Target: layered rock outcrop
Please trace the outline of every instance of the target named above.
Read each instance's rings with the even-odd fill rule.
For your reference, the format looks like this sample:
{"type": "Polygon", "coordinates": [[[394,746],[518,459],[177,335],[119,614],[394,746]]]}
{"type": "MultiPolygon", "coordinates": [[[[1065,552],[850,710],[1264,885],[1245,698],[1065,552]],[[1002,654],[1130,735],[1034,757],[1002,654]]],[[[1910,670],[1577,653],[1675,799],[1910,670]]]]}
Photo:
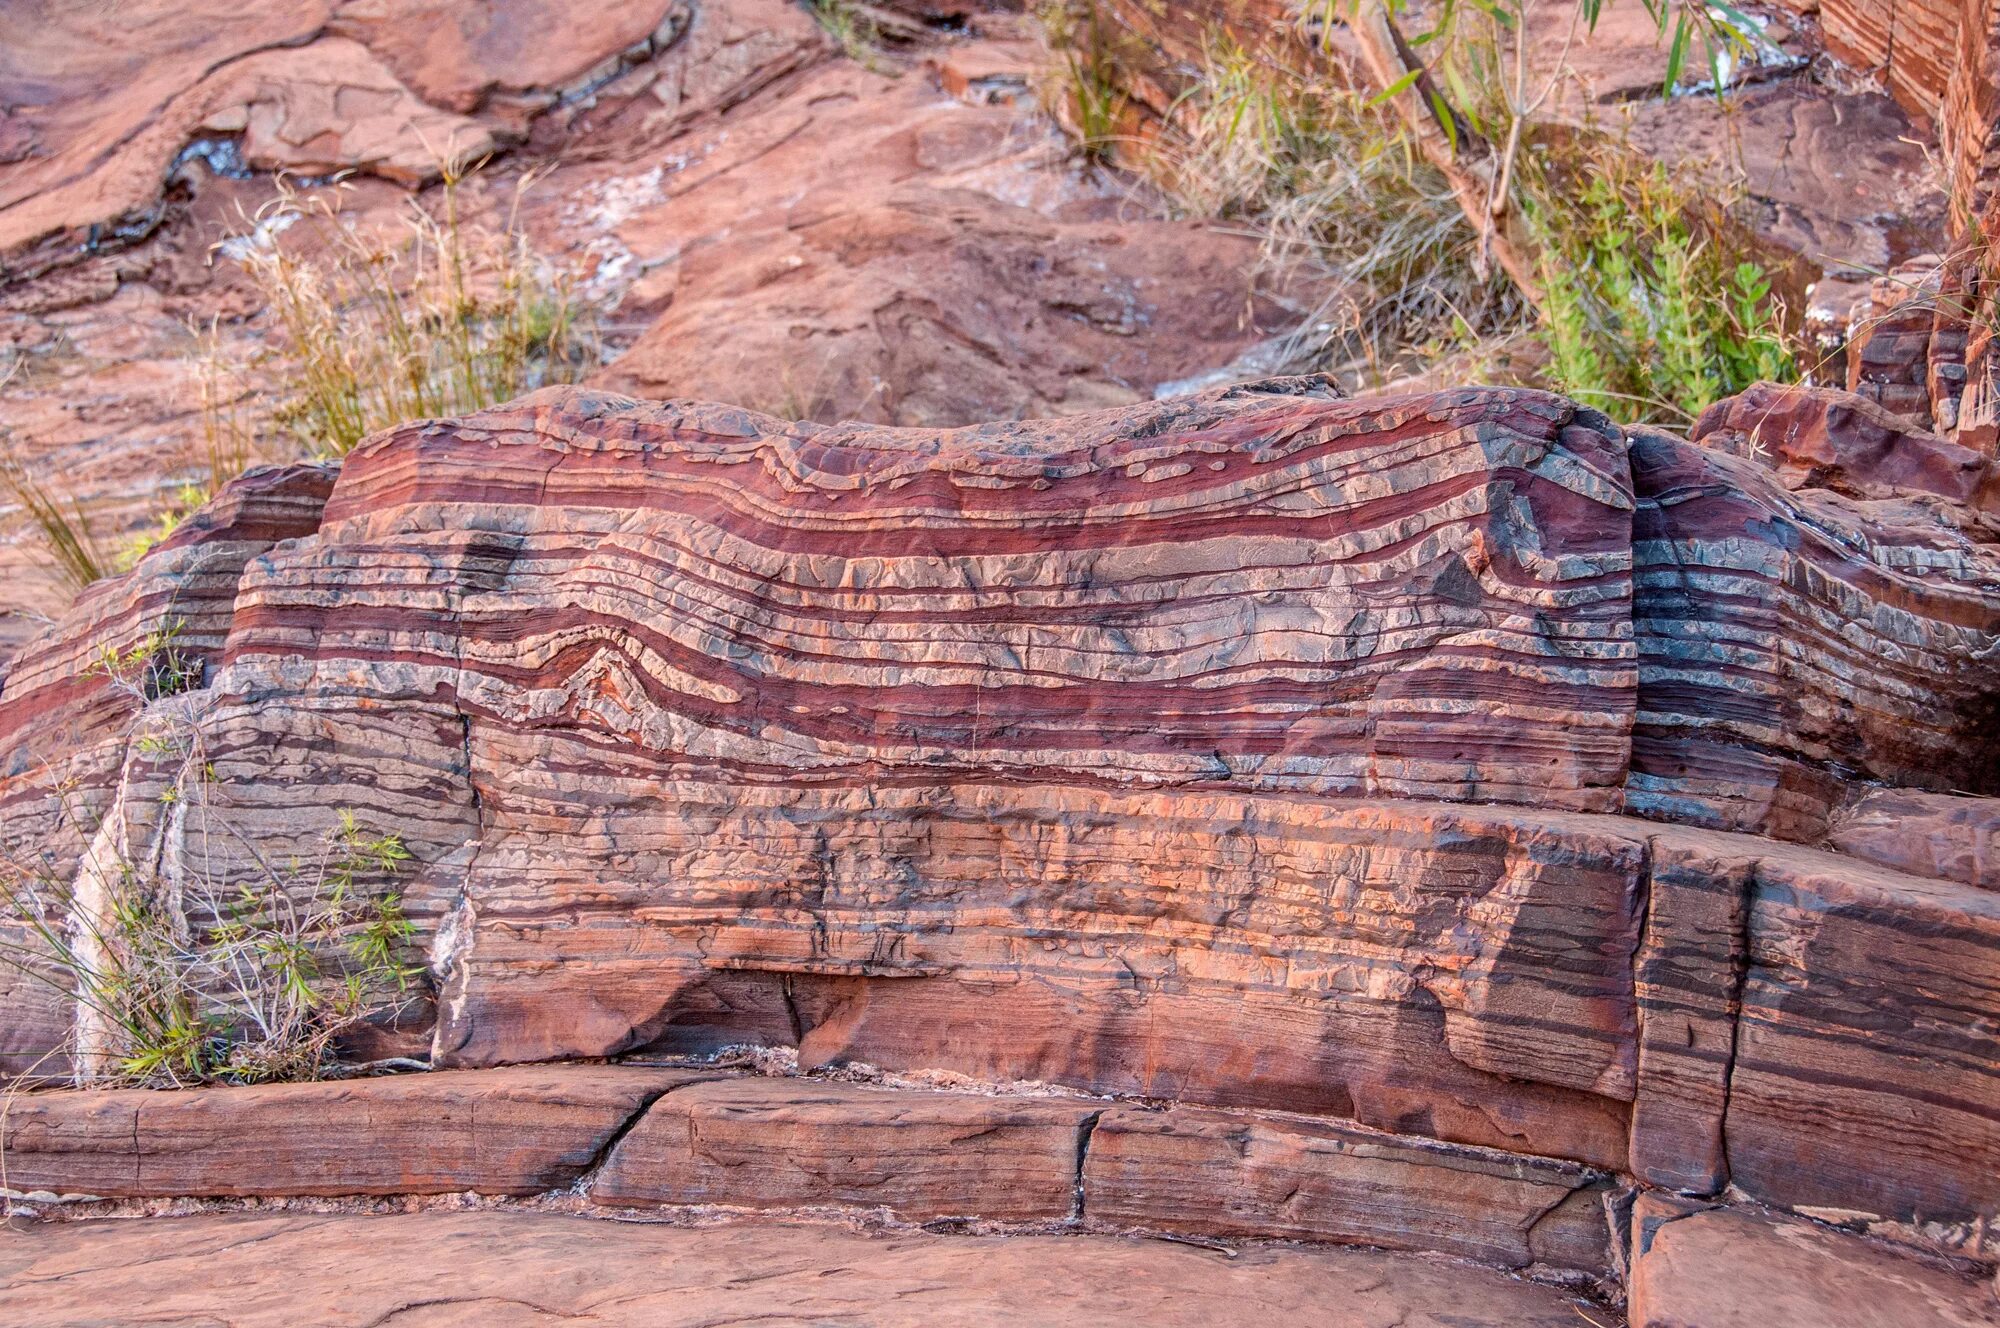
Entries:
{"type": "MultiPolygon", "coordinates": [[[[1098,1098],[972,1097],[681,1077],[612,1126],[591,1115],[548,1173],[615,1204],[885,1207],[911,1221],[964,1217],[1372,1243],[1607,1276],[1625,1255],[1629,1189],[1745,1199],[1984,1259],[2000,1201],[2000,903],[1985,868],[2000,661],[2000,553],[1962,472],[1849,425],[1873,418],[1827,397],[1794,410],[1828,438],[1778,449],[1728,411],[1700,445],[1631,430],[1549,394],[1485,389],[1354,403],[1305,378],[1071,419],[934,432],[788,424],[734,409],[557,389],[473,418],[409,425],[365,443],[339,472],[261,473],[28,651],[0,693],[0,848],[58,878],[87,872],[95,850],[166,862],[191,825],[140,735],[170,721],[199,735],[218,817],[267,858],[305,851],[343,812],[404,838],[417,861],[401,884],[437,984],[436,1067],[788,1047],[806,1069],[857,1064],[1062,1085],[1098,1098]],[[168,622],[198,671],[154,689],[85,667],[102,647],[147,649],[168,622]]],[[[17,1005],[6,1049],[18,1071],[53,1044],[60,1007],[17,1005]]],[[[92,1189],[15,1137],[53,1189],[92,1189]]]]}

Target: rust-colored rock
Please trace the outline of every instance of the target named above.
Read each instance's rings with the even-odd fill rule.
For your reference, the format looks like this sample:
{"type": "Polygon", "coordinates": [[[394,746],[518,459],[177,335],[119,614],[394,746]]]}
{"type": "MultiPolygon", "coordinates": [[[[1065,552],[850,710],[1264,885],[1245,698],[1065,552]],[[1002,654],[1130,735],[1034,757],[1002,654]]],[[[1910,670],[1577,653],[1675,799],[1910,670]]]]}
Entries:
{"type": "Polygon", "coordinates": [[[1701,1194],[1719,1193],[1730,1179],[1723,1137],[1740,1006],[1746,919],[1752,896],[1752,862],[1741,856],[1743,844],[1679,833],[1654,837],[1649,843],[1650,871],[1646,923],[1634,965],[1637,1020],[1636,1088],[1629,1156],[1630,1172],[1648,1185],[1701,1194]]]}
{"type": "Polygon", "coordinates": [[[1873,866],[1774,845],[1758,857],[1725,1129],[1730,1180],[1754,1198],[1795,1209],[1862,1213],[1910,1224],[1954,1225],[2000,1209],[2000,1029],[1989,1014],[2000,1007],[2000,893],[1951,882],[1923,880],[1873,866]]]}
{"type": "MultiPolygon", "coordinates": [[[[1309,1118],[1271,1135],[1284,1166],[1244,1179],[1235,1221],[1355,1240],[1390,1200],[1286,1210],[1274,1174],[1341,1175],[1350,1123],[1394,1134],[1396,1155],[1460,1158],[1446,1143],[1559,1160],[1693,1194],[1742,1193],[1980,1255],[2000,1205],[1998,894],[1952,878],[1975,851],[1870,842],[1867,786],[1976,784],[1990,775],[2000,582],[1977,512],[1894,481],[1934,473],[1889,442],[1839,461],[1853,499],[1750,460],[1615,425],[1546,394],[1478,390],[1357,403],[1298,379],[1063,421],[932,431],[790,425],[728,408],[553,391],[485,415],[393,431],[354,453],[310,533],[223,566],[201,640],[228,633],[200,687],[146,707],[146,725],[177,715],[200,731],[233,824],[269,854],[300,852],[345,809],[404,836],[417,860],[403,886],[439,985],[432,1060],[446,1065],[788,1046],[806,1068],[862,1062],[1309,1118]]],[[[0,835],[73,873],[83,849],[49,811],[53,782],[76,770],[137,855],[175,833],[178,813],[114,707],[50,751],[33,701],[104,638],[126,645],[142,624],[88,606],[20,664],[0,698],[7,752],[38,752],[0,787],[0,835]]],[[[912,1213],[950,1213],[961,1178],[950,1148],[888,1175],[915,1137],[861,1115],[881,1187],[775,1174],[740,1140],[732,1164],[629,1166],[615,1183],[651,1202],[856,1205],[877,1189],[912,1213]]],[[[1420,1167],[1409,1193],[1485,1258],[1602,1268],[1596,1180],[1448,1207],[1420,1167]]],[[[629,1146],[739,1092],[780,1098],[713,1119],[795,1134],[800,1155],[837,1156],[841,1099],[813,1106],[735,1086],[669,1097],[629,1146]]],[[[232,549],[225,522],[151,556],[102,603],[166,603],[192,549],[232,549]]],[[[998,1200],[1043,1215],[1060,1201],[1059,1147],[1032,1132],[1037,1181],[998,1200]]],[[[1125,1188],[1140,1211],[1172,1153],[1125,1188]]]]}
{"type": "Polygon", "coordinates": [[[1939,795],[1906,790],[1879,790],[1865,794],[1839,815],[1828,841],[1841,851],[1916,875],[2000,890],[2000,800],[1939,795]]]}
{"type": "Polygon", "coordinates": [[[1633,1213],[1634,1267],[1629,1304],[1631,1328],[1918,1328],[1989,1328],[2000,1323],[2000,1300],[1989,1283],[1906,1257],[1873,1242],[1794,1220],[1776,1219],[1755,1210],[1680,1204],[1644,1196],[1633,1213]]]}
{"type": "Polygon", "coordinates": [[[1600,1275],[1609,1268],[1604,1178],[1571,1164],[1390,1136],[1300,1118],[1181,1108],[1166,1110],[1119,1107],[1106,1111],[1091,1134],[1083,1168],[1084,1215],[1094,1227],[1130,1227],[1209,1235],[1271,1237],[1441,1251],[1512,1269],[1533,1264],[1600,1275]]]}
{"type": "Polygon", "coordinates": [[[1888,499],[1916,494],[1933,494],[1987,513],[2000,512],[2000,478],[1992,458],[1915,428],[1870,399],[1832,389],[1793,385],[1760,384],[1714,405],[1699,418],[1689,437],[1699,445],[1770,465],[1789,489],[1825,489],[1857,499],[1888,499]]]}
{"type": "Polygon", "coordinates": [[[432,180],[453,155],[474,161],[521,134],[536,114],[595,87],[628,63],[673,43],[689,24],[684,0],[622,0],[594,7],[590,23],[567,22],[564,7],[534,0],[465,7],[428,0],[284,0],[247,9],[201,0],[124,6],[113,15],[87,6],[29,4],[0,13],[0,81],[11,89],[0,161],[0,276],[36,271],[88,250],[145,236],[163,217],[162,196],[174,167],[194,154],[226,167],[316,175],[356,169],[411,185],[432,180]]]}
{"type": "Polygon", "coordinates": [[[1077,1209],[1080,1159],[1102,1103],[1060,1098],[1025,1098],[883,1089],[782,1079],[741,1079],[691,1086],[661,1098],[619,1142],[590,1190],[593,1201],[604,1205],[675,1204],[765,1209],[837,1206],[886,1210],[907,1222],[959,1216],[1009,1222],[1066,1222],[1077,1209]]]}
{"type": "Polygon", "coordinates": [[[745,1224],[698,1228],[586,1221],[552,1214],[435,1212],[384,1216],[293,1214],[206,1215],[157,1221],[50,1224],[0,1240],[0,1318],[41,1328],[71,1328],[150,1320],[247,1328],[355,1328],[400,1323],[474,1328],[547,1328],[551,1321],[586,1320],[612,1328],[703,1328],[727,1322],[862,1323],[878,1328],[997,1324],[1065,1328],[1081,1323],[1137,1328],[1258,1328],[1306,1321],[1329,1328],[1577,1328],[1581,1305],[1555,1290],[1463,1264],[1359,1250],[1248,1249],[1233,1257],[1183,1244],[1104,1237],[980,1237],[901,1234],[875,1238],[836,1228],[745,1224]]]}
{"type": "Polygon", "coordinates": [[[1638,959],[1639,1053],[1631,1164],[1638,1178],[1666,1189],[1718,1194],[1725,1183],[1765,1203],[1903,1226],[1970,1224],[1960,1235],[1981,1246],[1975,1215],[2000,1209],[2000,1037],[1979,1012],[2000,1008],[2000,894],[1970,885],[1911,876],[1852,858],[1742,837],[1675,828],[1652,837],[1649,923],[1638,959]]]}
{"type": "Polygon", "coordinates": [[[706,1076],[700,1072],[599,1066],[539,1067],[177,1092],[138,1090],[39,1093],[15,1098],[0,1121],[0,1149],[10,1190],[118,1197],[283,1196],[446,1193],[533,1194],[566,1185],[595,1163],[620,1129],[663,1092],[706,1076]]]}
{"type": "MultiPolygon", "coordinates": [[[[72,878],[87,842],[83,827],[95,825],[118,800],[128,736],[146,694],[206,683],[222,652],[243,567],[279,542],[312,535],[335,478],[329,466],[301,465],[255,470],[234,482],[218,500],[187,521],[148,557],[144,576],[103,581],[89,588],[69,609],[70,631],[49,636],[8,671],[0,688],[0,730],[15,735],[0,756],[0,803],[9,790],[34,792],[7,805],[0,836],[11,881],[72,878]],[[147,655],[146,662],[119,681],[105,665],[105,652],[147,655]]],[[[0,1073],[67,1074],[67,1014],[60,1006],[61,973],[0,962],[0,995],[9,1016],[0,1020],[0,1073]]],[[[0,944],[5,954],[23,959],[45,949],[40,938],[16,918],[0,916],[0,944]]]]}

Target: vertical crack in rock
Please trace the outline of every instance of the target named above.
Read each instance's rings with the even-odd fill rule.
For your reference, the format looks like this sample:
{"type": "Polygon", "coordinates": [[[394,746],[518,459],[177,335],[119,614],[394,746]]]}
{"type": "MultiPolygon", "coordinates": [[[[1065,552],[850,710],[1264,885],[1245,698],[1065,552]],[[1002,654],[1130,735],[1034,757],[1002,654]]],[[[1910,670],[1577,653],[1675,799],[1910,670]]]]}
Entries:
{"type": "Polygon", "coordinates": [[[1634,890],[1631,906],[1635,911],[1631,945],[1625,956],[1630,1025],[1626,1031],[1624,1053],[1629,1056],[1630,1101],[1636,1104],[1641,1089],[1639,1057],[1644,1038],[1645,1010],[1639,991],[1641,956],[1645,954],[1651,928],[1654,881],[1654,838],[1649,835],[1639,839],[1639,857],[1635,867],[1634,890]]]}
{"type": "Polygon", "coordinates": [[[1075,1176],[1074,1199],[1070,1222],[1079,1225],[1083,1223],[1085,1216],[1085,1167],[1088,1151],[1096,1129],[1105,1111],[1100,1110],[1090,1114],[1079,1124],[1075,1158],[1075,1176]]]}
{"type": "Polygon", "coordinates": [[[793,982],[793,974],[782,972],[779,976],[779,985],[795,1047],[802,1048],[806,1035],[806,1031],[796,999],[793,982]]]}
{"type": "Polygon", "coordinates": [[[1714,1194],[1721,1194],[1730,1188],[1735,1169],[1729,1142],[1732,1096],[1744,1011],[1744,1000],[1752,959],[1753,917],[1759,891],[1763,859],[1751,860],[1746,873],[1737,915],[1737,932],[1734,940],[1727,1009],[1729,1014],[1729,1044],[1721,1078],[1721,1098],[1718,1121],[1718,1143],[1722,1175],[1714,1194]]]}

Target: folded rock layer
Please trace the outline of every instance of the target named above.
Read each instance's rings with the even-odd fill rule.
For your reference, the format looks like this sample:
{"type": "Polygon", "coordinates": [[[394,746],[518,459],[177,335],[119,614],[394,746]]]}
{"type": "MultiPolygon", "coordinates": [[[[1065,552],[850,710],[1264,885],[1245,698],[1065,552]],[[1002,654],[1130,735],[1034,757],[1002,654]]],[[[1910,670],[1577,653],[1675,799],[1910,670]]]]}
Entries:
{"type": "MultiPolygon", "coordinates": [[[[952,1167],[915,1164],[934,1141],[986,1138],[964,1165],[1014,1174],[1018,1215],[1063,1214],[1097,1167],[1105,1219],[1172,1228],[1175,1190],[1196,1175],[1245,1232],[1444,1248],[1507,1264],[1601,1268],[1618,1175],[1667,1191],[1740,1194],[1989,1258],[2000,1191],[2000,903],[1981,864],[1994,768],[1993,696],[2000,695],[2000,559],[1976,513],[1947,494],[1855,484],[1847,497],[1740,457],[1616,425],[1554,395],[1486,389],[1352,403],[1303,378],[1072,419],[936,431],[790,425],[729,408],[555,389],[471,418],[414,424],[371,439],[340,471],[259,475],[28,650],[0,692],[0,852],[101,892],[103,860],[174,862],[197,822],[147,733],[199,734],[212,871],[307,854],[340,819],[402,837],[415,860],[397,885],[428,946],[438,1067],[791,1046],[805,1068],[860,1062],[1166,1101],[1160,1112],[1040,1105],[994,1119],[947,1100],[836,1139],[847,1108],[697,1085],[672,1091],[620,1145],[601,1182],[630,1201],[784,1206],[796,1175],[764,1168],[756,1141],[878,1193],[919,1220],[948,1212],[952,1167]],[[159,656],[166,627],[193,663],[164,688],[87,667],[104,647],[159,656]]],[[[0,1029],[16,1072],[62,1040],[64,1010],[18,990],[0,1029]]]]}

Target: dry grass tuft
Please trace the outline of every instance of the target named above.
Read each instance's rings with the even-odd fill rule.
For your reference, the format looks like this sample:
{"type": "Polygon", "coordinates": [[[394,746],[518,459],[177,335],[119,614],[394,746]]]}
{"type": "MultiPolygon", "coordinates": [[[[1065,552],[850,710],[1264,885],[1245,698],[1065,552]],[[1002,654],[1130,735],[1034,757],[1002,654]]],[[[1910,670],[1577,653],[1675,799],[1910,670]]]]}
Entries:
{"type": "Polygon", "coordinates": [[[1353,384],[1380,382],[1407,374],[1445,350],[1504,339],[1520,329],[1527,307],[1505,279],[1481,270],[1476,237],[1454,200],[1450,185],[1409,144],[1398,121],[1351,87],[1304,72],[1217,33],[1209,39],[1199,78],[1178,100],[1166,130],[1141,163],[1146,173],[1185,215],[1240,222],[1262,238],[1268,265],[1315,264],[1341,292],[1305,328],[1306,350],[1353,384]]]}
{"type": "Polygon", "coordinates": [[[263,369],[277,380],[280,404],[267,420],[225,413],[223,404],[241,402],[236,374],[209,349],[201,373],[210,456],[236,457],[261,451],[266,425],[308,454],[342,456],[371,432],[416,419],[455,415],[491,406],[548,383],[574,381],[597,361],[597,345],[578,298],[574,274],[536,254],[518,224],[521,185],[503,224],[495,227],[465,217],[462,197],[463,171],[448,169],[435,207],[413,203],[401,236],[367,230],[344,211],[341,188],[304,194],[280,178],[277,195],[217,250],[242,266],[262,295],[279,340],[263,369]]]}

